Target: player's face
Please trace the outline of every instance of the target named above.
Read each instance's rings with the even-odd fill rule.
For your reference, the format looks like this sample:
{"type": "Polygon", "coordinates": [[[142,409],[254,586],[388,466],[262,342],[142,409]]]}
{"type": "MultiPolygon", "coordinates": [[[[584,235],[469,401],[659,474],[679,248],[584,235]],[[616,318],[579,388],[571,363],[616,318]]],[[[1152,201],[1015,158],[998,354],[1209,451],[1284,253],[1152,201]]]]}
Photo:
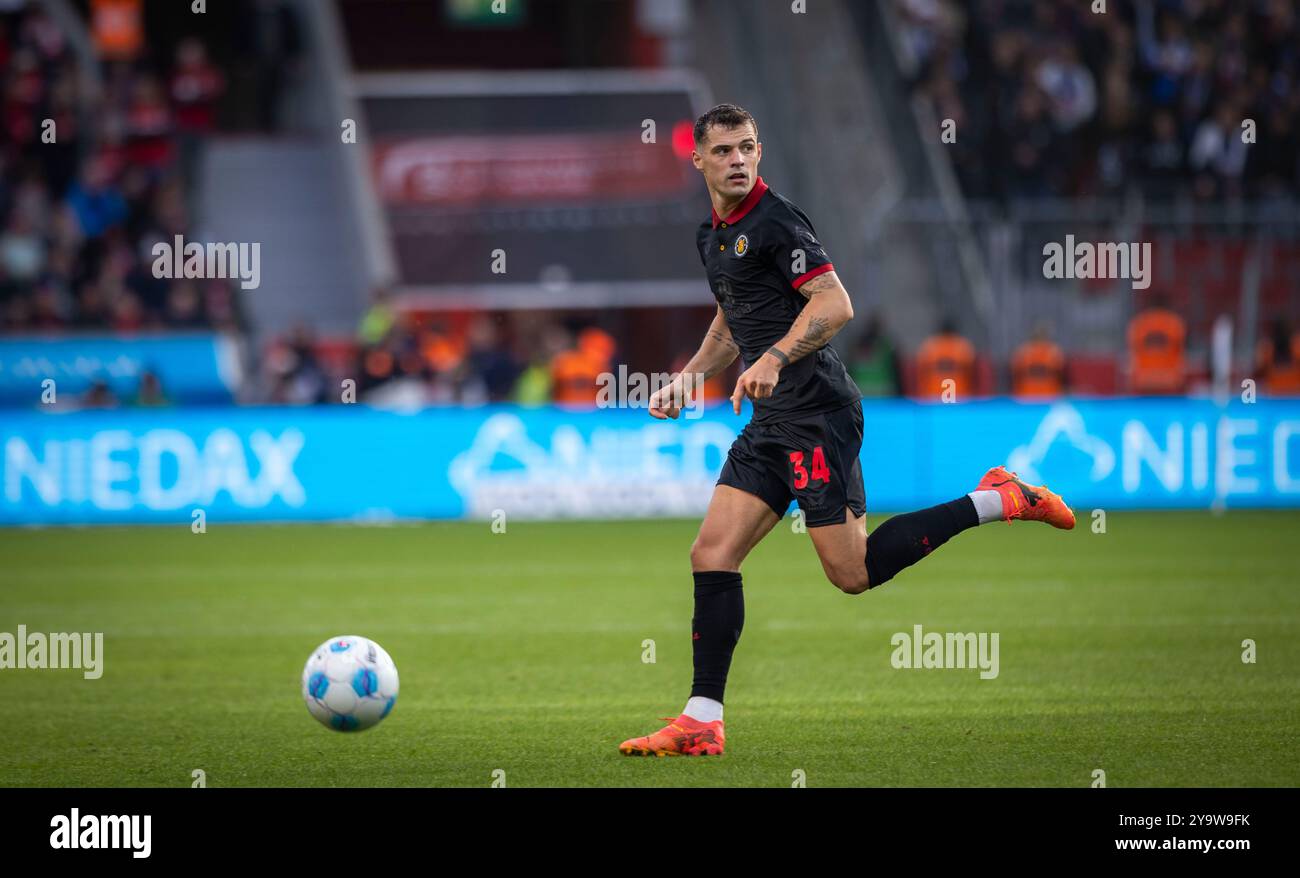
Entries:
{"type": "Polygon", "coordinates": [[[752,125],[745,125],[729,129],[713,126],[708,129],[705,143],[698,146],[692,155],[693,164],[704,176],[709,189],[727,198],[742,198],[756,182],[762,150],[752,125]]]}

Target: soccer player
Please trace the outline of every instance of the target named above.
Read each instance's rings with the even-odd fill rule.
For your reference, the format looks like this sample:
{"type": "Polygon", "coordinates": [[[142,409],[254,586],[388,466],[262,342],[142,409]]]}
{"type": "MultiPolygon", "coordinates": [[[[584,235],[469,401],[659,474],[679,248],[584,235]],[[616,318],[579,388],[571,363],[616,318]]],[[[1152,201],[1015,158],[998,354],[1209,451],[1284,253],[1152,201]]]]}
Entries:
{"type": "Polygon", "coordinates": [[[753,400],[754,414],[730,449],[690,555],[694,581],[693,651],[694,679],[690,697],[680,715],[658,732],[621,743],[624,755],[722,755],[724,748],[723,699],[727,673],[745,620],[740,564],[797,500],[827,578],[842,591],[854,595],[882,585],[962,531],[990,521],[1038,520],[1066,530],[1074,527],[1074,515],[1060,497],[1045,488],[1028,485],[1000,466],[988,470],[973,492],[934,507],[892,517],[867,535],[864,521],[865,495],[859,459],[864,424],[860,393],[828,342],[853,317],[852,304],[806,214],[757,176],[762,150],[754,117],[740,107],[724,103],[708,111],[695,123],[692,162],[705,178],[714,211],[698,230],[696,243],[719,308],[697,353],[674,380],[653,395],[648,406],[654,418],[677,418],[684,401],[686,376],[714,376],[741,355],[746,366],[730,399],[738,415],[744,398],[753,400]]]}

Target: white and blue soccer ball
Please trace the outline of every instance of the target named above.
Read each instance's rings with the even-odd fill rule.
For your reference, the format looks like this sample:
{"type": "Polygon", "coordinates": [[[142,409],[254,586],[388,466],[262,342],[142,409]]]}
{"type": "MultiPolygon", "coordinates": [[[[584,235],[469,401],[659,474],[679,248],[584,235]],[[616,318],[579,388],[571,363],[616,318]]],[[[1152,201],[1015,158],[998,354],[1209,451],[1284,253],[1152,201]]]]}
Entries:
{"type": "Polygon", "coordinates": [[[341,636],[332,638],[319,646],[307,660],[302,677],[302,694],[311,715],[325,726],[338,731],[359,731],[375,726],[391,712],[397,698],[399,687],[398,671],[389,654],[374,641],[359,636],[341,636]]]}

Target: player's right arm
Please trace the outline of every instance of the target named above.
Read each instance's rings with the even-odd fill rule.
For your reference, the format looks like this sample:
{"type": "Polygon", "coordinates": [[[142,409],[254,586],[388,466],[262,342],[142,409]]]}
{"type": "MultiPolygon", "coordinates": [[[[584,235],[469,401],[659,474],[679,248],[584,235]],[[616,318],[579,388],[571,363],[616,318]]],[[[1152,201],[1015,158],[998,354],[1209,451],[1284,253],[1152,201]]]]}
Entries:
{"type": "Polygon", "coordinates": [[[730,366],[739,354],[739,348],[733,338],[720,305],[712,322],[697,352],[673,379],[654,393],[649,400],[649,414],[658,419],[677,418],[685,401],[702,391],[703,382],[730,366]]]}

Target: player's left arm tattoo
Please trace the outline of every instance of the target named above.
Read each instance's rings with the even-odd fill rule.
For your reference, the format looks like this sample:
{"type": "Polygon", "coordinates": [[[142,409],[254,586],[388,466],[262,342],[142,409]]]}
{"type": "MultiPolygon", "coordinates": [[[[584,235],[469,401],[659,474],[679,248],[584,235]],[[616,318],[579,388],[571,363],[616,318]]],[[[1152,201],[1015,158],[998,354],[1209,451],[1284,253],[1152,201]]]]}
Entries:
{"type": "Polygon", "coordinates": [[[808,281],[799,288],[799,292],[809,300],[796,319],[787,335],[767,351],[782,368],[825,346],[853,316],[851,300],[833,270],[808,281]]]}
{"type": "Polygon", "coordinates": [[[720,344],[725,348],[738,354],[739,352],[739,347],[735,342],[729,330],[721,331],[711,328],[708,332],[708,337],[720,344]]]}

